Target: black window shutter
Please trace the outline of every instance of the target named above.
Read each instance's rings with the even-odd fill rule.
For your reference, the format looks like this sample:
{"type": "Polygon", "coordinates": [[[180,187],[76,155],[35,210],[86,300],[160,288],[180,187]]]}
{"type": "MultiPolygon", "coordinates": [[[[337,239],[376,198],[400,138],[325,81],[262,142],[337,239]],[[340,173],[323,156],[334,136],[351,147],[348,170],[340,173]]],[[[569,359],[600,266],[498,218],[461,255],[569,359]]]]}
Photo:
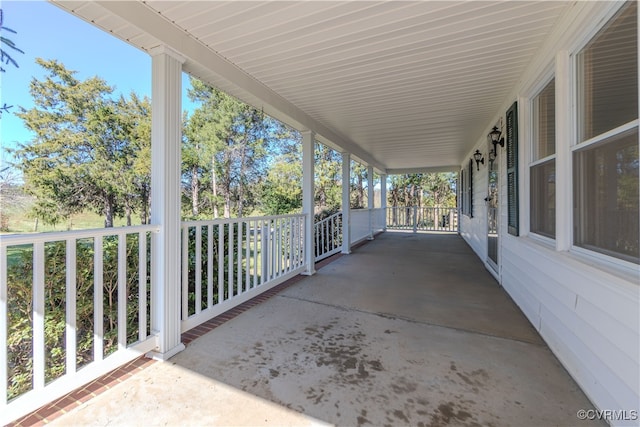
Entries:
{"type": "Polygon", "coordinates": [[[468,182],[469,190],[468,207],[469,217],[473,218],[473,159],[470,159],[469,164],[468,182]]]}
{"type": "Polygon", "coordinates": [[[464,169],[461,169],[459,174],[458,191],[458,198],[460,211],[460,215],[464,214],[465,210],[464,199],[464,195],[465,191],[464,186],[464,169]]]}
{"type": "Polygon", "coordinates": [[[508,219],[508,233],[518,237],[519,234],[519,209],[518,205],[519,201],[518,194],[518,129],[517,106],[517,102],[514,102],[512,106],[506,111],[506,137],[507,183],[508,219]]]}

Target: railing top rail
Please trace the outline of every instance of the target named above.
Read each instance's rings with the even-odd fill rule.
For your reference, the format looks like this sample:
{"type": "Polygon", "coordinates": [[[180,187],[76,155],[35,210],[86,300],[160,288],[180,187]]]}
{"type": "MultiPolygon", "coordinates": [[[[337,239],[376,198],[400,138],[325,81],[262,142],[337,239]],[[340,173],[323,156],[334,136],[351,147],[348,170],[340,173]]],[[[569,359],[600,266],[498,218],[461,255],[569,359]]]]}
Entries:
{"type": "Polygon", "coordinates": [[[412,208],[421,209],[436,209],[445,210],[449,209],[450,210],[455,210],[459,208],[455,207],[445,207],[425,206],[388,206],[387,209],[414,209],[412,208]]]}
{"type": "Polygon", "coordinates": [[[262,216],[251,217],[233,218],[221,218],[210,220],[202,220],[184,221],[181,223],[182,227],[186,227],[207,225],[226,224],[240,222],[244,221],[267,220],[289,218],[295,218],[304,217],[308,214],[304,213],[298,214],[290,214],[282,215],[262,216]]]}
{"type": "Polygon", "coordinates": [[[323,222],[329,221],[336,217],[340,215],[342,215],[342,211],[339,211],[315,223],[318,224],[319,224],[323,222]]]}
{"type": "Polygon", "coordinates": [[[93,229],[64,231],[58,232],[30,233],[26,234],[9,234],[0,236],[0,246],[11,246],[44,242],[64,241],[70,239],[78,239],[109,236],[124,234],[130,234],[142,232],[149,232],[158,233],[161,228],[157,225],[142,225],[138,226],[134,226],[116,227],[93,229]]]}

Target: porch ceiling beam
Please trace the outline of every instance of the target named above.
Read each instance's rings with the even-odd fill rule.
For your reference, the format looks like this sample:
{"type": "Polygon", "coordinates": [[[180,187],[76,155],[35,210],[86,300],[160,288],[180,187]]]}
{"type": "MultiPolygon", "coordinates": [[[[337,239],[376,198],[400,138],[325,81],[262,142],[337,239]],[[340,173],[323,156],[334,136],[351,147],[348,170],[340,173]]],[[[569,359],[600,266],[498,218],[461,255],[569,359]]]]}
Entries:
{"type": "Polygon", "coordinates": [[[388,175],[400,175],[404,174],[425,173],[453,172],[457,172],[461,167],[458,165],[450,165],[448,166],[427,167],[419,168],[415,168],[393,169],[387,169],[386,171],[388,175]]]}
{"type": "MultiPolygon", "coordinates": [[[[224,80],[255,97],[262,103],[265,112],[294,126],[299,127],[301,131],[310,130],[314,131],[321,140],[325,140],[340,147],[342,151],[347,151],[382,172],[386,170],[385,166],[379,161],[352,141],[313,119],[309,115],[238,67],[190,36],[189,34],[172,24],[141,2],[99,1],[99,5],[109,12],[125,20],[186,57],[184,69],[189,72],[189,61],[204,67],[224,80]]],[[[61,1],[57,3],[71,7],[73,2],[61,1]]]]}

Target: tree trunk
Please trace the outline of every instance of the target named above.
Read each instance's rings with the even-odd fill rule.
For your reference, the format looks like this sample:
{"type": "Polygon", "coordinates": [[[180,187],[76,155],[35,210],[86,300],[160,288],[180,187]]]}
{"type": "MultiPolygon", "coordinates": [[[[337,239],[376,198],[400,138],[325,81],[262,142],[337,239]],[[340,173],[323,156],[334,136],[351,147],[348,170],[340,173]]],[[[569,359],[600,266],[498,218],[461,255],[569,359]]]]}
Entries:
{"type": "Polygon", "coordinates": [[[229,146],[225,152],[225,170],[224,183],[222,188],[223,192],[224,200],[224,218],[230,218],[231,194],[231,157],[230,148],[229,146]]]}
{"type": "Polygon", "coordinates": [[[105,197],[105,228],[109,228],[113,227],[114,211],[114,205],[113,196],[109,195],[105,197]]]}
{"type": "Polygon", "coordinates": [[[218,192],[217,183],[217,176],[216,171],[215,156],[212,156],[211,165],[212,163],[212,182],[213,206],[213,210],[214,218],[218,218],[219,216],[217,201],[218,192]]]}
{"type": "Polygon", "coordinates": [[[241,155],[240,174],[238,193],[238,217],[243,218],[244,198],[244,184],[243,179],[245,175],[246,163],[246,148],[247,144],[246,135],[246,130],[245,135],[240,154],[241,155]]]}
{"type": "Polygon", "coordinates": [[[149,193],[148,189],[146,185],[144,185],[141,194],[141,224],[149,224],[149,206],[150,200],[149,193]]]}
{"type": "Polygon", "coordinates": [[[198,216],[199,212],[199,201],[200,185],[198,175],[198,168],[195,164],[191,171],[191,187],[192,209],[192,215],[194,218],[198,216]]]}
{"type": "Polygon", "coordinates": [[[230,218],[230,206],[231,202],[230,197],[230,191],[226,190],[228,191],[225,191],[224,198],[225,201],[224,206],[224,217],[226,218],[230,218]]]}
{"type": "Polygon", "coordinates": [[[364,193],[363,182],[363,178],[361,174],[358,174],[357,192],[357,196],[358,208],[363,208],[364,206],[364,193]]]}
{"type": "Polygon", "coordinates": [[[132,210],[130,206],[127,204],[125,208],[126,220],[127,227],[132,225],[131,217],[132,215],[132,210]]]}

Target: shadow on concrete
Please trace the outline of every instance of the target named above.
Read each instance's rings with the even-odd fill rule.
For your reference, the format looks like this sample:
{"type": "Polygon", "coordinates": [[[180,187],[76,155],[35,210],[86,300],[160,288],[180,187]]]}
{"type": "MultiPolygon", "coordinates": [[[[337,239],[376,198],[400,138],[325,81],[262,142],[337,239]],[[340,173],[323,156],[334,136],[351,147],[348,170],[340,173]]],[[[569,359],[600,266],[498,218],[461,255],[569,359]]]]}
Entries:
{"type": "Polygon", "coordinates": [[[270,299],[250,309],[190,343],[186,349],[166,363],[157,363],[100,397],[84,411],[76,408],[74,420],[93,420],[92,424],[126,424],[128,420],[153,420],[150,424],[211,425],[258,425],[421,426],[519,426],[586,425],[575,416],[579,409],[593,409],[591,404],[548,349],[534,329],[464,241],[458,235],[398,233],[382,233],[375,240],[323,267],[315,276],[304,278],[270,299]]]}

